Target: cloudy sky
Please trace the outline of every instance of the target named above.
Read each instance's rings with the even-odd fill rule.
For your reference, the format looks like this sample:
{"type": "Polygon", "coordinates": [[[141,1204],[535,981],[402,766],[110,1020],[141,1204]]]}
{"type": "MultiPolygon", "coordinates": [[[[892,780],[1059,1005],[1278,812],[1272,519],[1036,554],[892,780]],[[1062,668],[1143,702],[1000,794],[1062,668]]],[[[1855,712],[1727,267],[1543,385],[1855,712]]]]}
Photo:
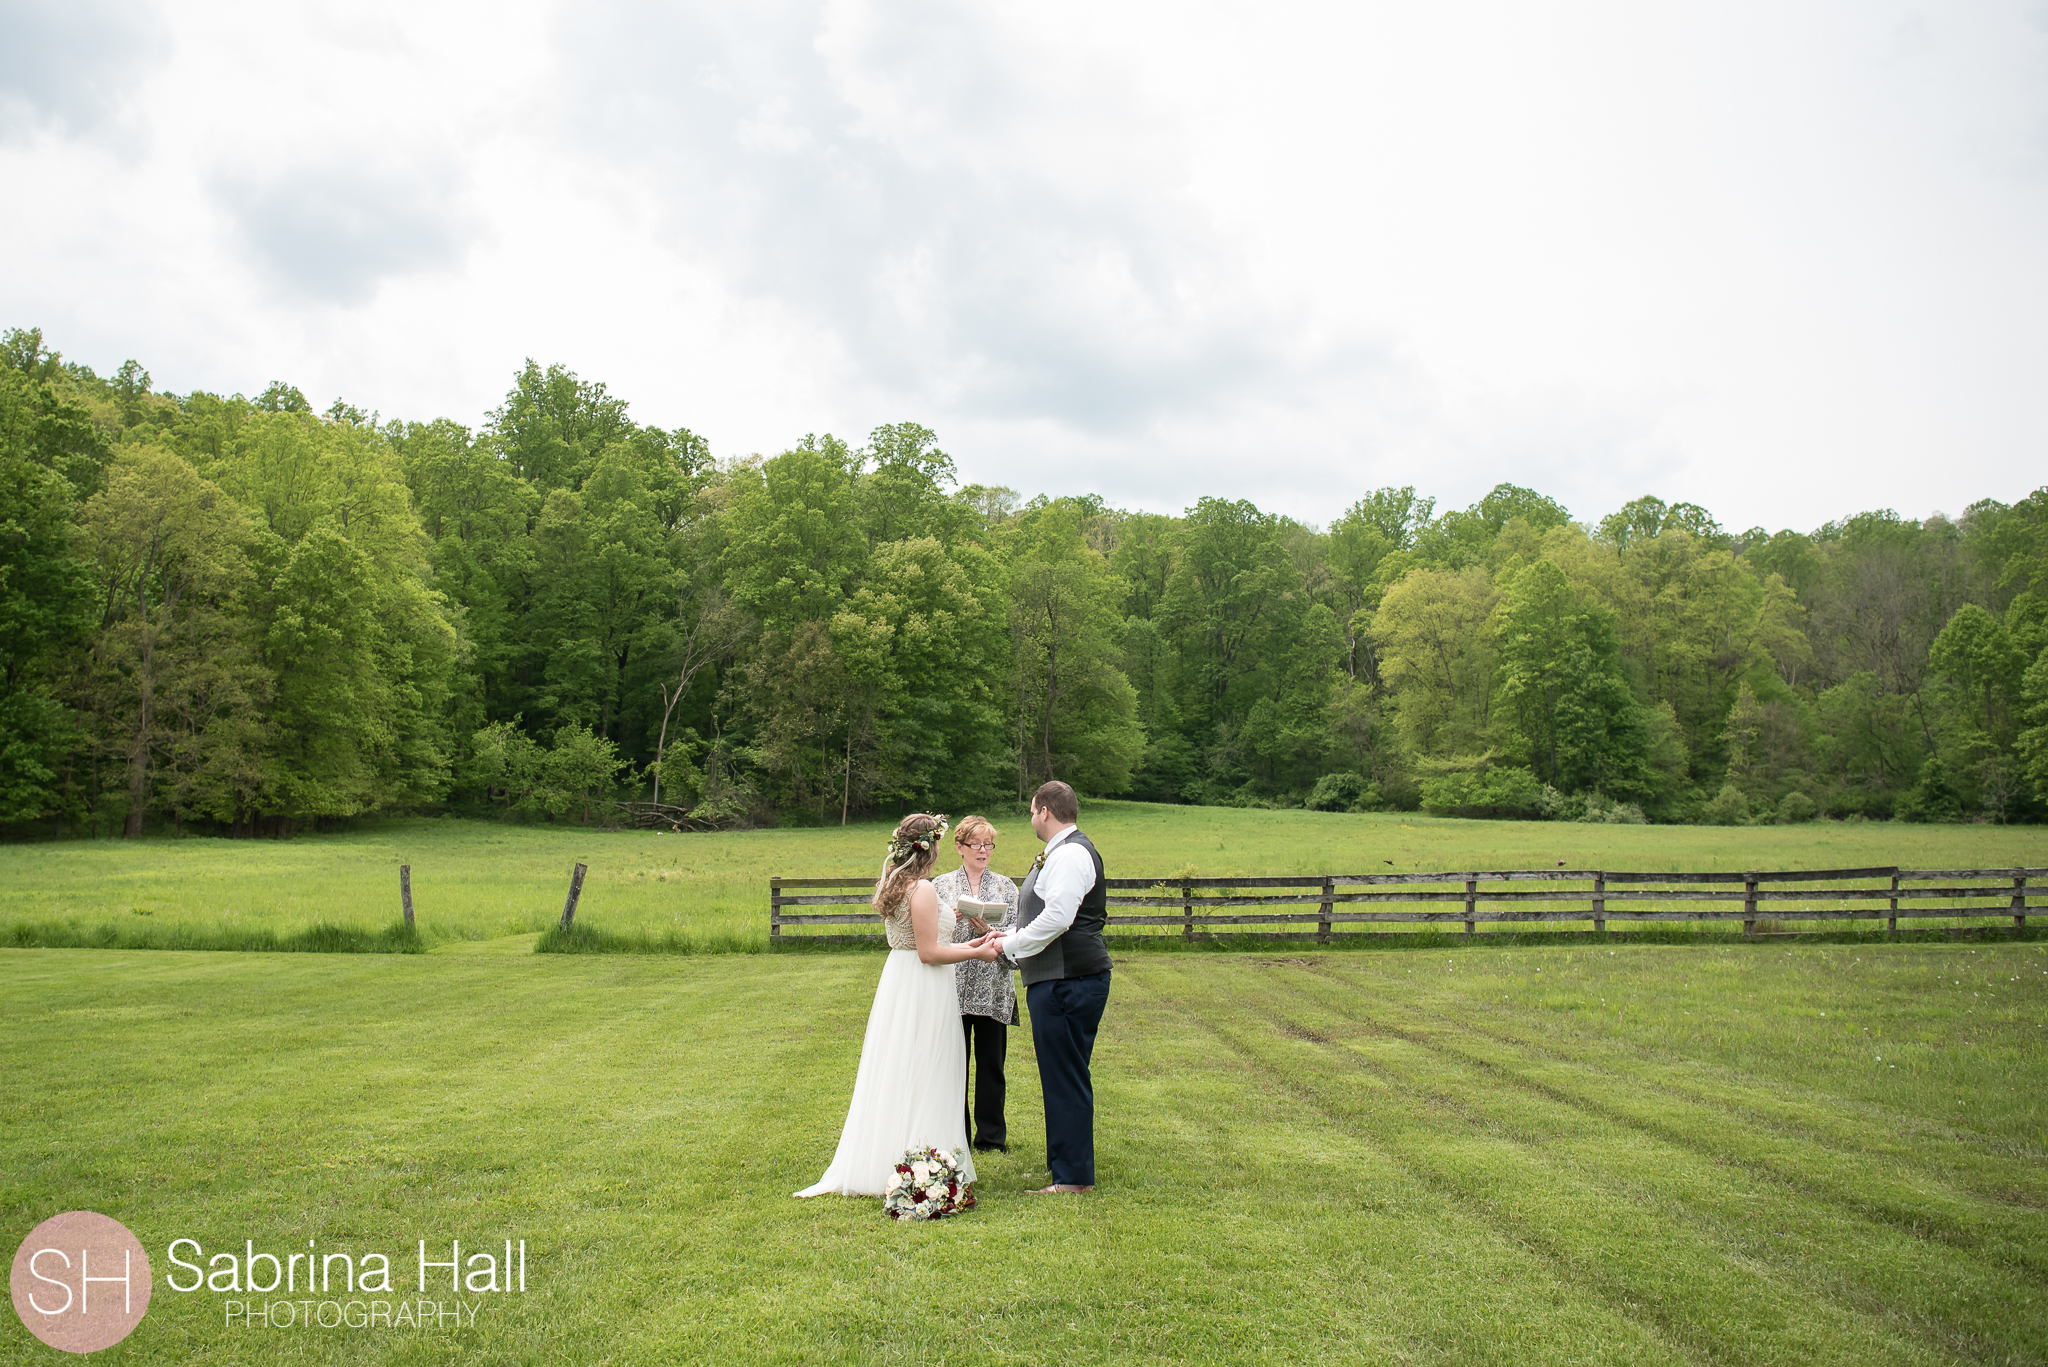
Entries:
{"type": "Polygon", "coordinates": [[[1324,523],[1369,487],[1405,483],[1461,506],[1502,480],[1538,487],[1590,519],[1643,492],[1704,503],[1731,526],[1802,526],[1880,505],[1918,516],[2048,483],[2048,0],[1715,0],[1694,4],[1426,0],[1307,3],[522,3],[151,4],[123,0],[0,0],[0,326],[41,326],[57,349],[104,372],[138,357],[162,388],[255,392],[276,377],[389,415],[479,422],[528,355],[606,382],[645,421],[695,428],[724,456],[909,418],[935,428],[967,479],[1167,511],[1216,493],[1324,523]]]}

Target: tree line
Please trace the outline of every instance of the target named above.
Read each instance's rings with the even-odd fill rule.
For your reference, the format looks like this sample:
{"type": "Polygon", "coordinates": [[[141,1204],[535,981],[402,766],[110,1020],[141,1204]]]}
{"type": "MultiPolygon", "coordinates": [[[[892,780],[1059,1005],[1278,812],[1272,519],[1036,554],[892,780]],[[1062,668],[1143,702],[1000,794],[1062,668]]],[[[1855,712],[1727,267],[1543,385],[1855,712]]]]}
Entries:
{"type": "Polygon", "coordinates": [[[284,382],[254,397],[160,393],[135,361],[104,378],[19,329],[0,338],[0,816],[11,829],[134,835],[159,828],[279,835],[371,813],[431,809],[583,820],[629,813],[698,828],[842,820],[893,806],[966,809],[1063,777],[1087,793],[1153,801],[1607,821],[2038,820],[2048,809],[2048,491],[1916,521],[1883,509],[1802,532],[1726,531],[1704,508],[1646,496],[1591,522],[1532,490],[1503,484],[1469,508],[1441,510],[1410,486],[1365,492],[1323,528],[1215,497],[1171,516],[959,482],[953,461],[920,424],[885,424],[860,443],[809,435],[777,455],[716,458],[696,433],[638,424],[605,385],[529,361],[480,426],[384,419],[338,401],[322,413],[284,382]]]}

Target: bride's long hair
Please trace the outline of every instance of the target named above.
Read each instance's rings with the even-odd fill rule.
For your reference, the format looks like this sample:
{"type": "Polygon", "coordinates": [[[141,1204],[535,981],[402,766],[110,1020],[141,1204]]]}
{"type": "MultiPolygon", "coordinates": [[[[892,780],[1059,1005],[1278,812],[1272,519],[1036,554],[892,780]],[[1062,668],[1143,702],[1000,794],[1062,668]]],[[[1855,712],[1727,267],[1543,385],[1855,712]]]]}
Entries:
{"type": "Polygon", "coordinates": [[[871,904],[873,911],[885,918],[892,916],[918,881],[928,876],[936,860],[939,845],[947,827],[944,815],[915,813],[903,818],[893,834],[871,904]]]}

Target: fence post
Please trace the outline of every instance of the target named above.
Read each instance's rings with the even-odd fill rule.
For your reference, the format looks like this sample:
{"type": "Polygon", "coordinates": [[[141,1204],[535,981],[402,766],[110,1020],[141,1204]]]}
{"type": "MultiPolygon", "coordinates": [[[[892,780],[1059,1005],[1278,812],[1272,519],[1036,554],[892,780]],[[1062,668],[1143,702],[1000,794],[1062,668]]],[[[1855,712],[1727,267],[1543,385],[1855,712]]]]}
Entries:
{"type": "Polygon", "coordinates": [[[566,930],[571,925],[579,899],[587,868],[585,864],[579,862],[574,865],[567,897],[560,925],[566,930]]]}
{"type": "MultiPolygon", "coordinates": [[[[1424,906],[1399,900],[1412,895],[1441,899],[1443,883],[1463,884],[1462,893],[1452,893],[1464,906],[1451,914],[1461,920],[1467,937],[1476,936],[1480,882],[1532,877],[1530,873],[1480,870],[1462,873],[1433,872],[1421,875],[1305,875],[1267,880],[1201,879],[1188,872],[1173,881],[1144,879],[1147,895],[1132,899],[1141,906],[1149,903],[1160,914],[1141,918],[1161,922],[1160,932],[1173,924],[1171,888],[1178,882],[1182,939],[1192,942],[1200,919],[1214,927],[1234,925],[1243,920],[1218,903],[1235,903],[1269,912],[1277,902],[1288,904],[1284,917],[1253,916],[1253,924],[1266,924],[1269,920],[1299,923],[1307,914],[1299,889],[1315,889],[1314,935],[1300,934],[1323,945],[1334,944],[1336,883],[1389,883],[1389,888],[1347,895],[1347,924],[1360,929],[1379,917],[1427,925],[1431,934],[1442,927],[1443,902],[1424,906]],[[1197,918],[1197,883],[1217,883],[1208,915],[1197,918]],[[1405,906],[1403,911],[1352,913],[1351,903],[1384,901],[1405,906]],[[1261,884],[1292,885],[1290,893],[1267,896],[1261,884]],[[1413,892],[1417,883],[1434,886],[1439,891],[1423,894],[1413,892]],[[1394,891],[1392,885],[1407,887],[1407,892],[1394,891]]],[[[1898,922],[1908,895],[1906,871],[1892,866],[1852,870],[1750,871],[1731,875],[1742,884],[1740,917],[1743,939],[1759,938],[1765,923],[1787,915],[1782,909],[1769,918],[1763,917],[1761,884],[1764,878],[1842,884],[1853,878],[1855,886],[1831,889],[1830,894],[1855,908],[1811,908],[1803,917],[1820,921],[1870,919],[1869,902],[1887,900],[1886,929],[1893,942],[1901,938],[1898,922]],[[1875,886],[1876,876],[1889,875],[1888,887],[1875,886]]],[[[807,931],[799,939],[857,939],[861,936],[811,936],[810,929],[837,920],[836,916],[803,914],[820,909],[805,903],[841,905],[866,901],[866,894],[805,896],[813,887],[868,886],[865,879],[815,879],[770,877],[770,939],[778,944],[791,924],[807,931]],[[797,907],[797,914],[784,915],[784,907],[797,907]]],[[[1948,871],[1956,877],[1991,882],[2012,878],[2011,885],[1967,890],[1968,904],[1940,913],[1984,925],[2009,915],[2016,935],[2024,934],[2031,909],[2028,896],[2040,886],[2030,881],[2045,871],[2008,868],[1948,871]],[[1995,906],[1975,903],[1996,893],[2008,900],[1995,906]]],[[[1606,872],[1580,869],[1591,885],[1587,913],[1599,938],[1611,934],[1606,872]]],[[[571,928],[587,866],[576,863],[560,926],[571,928]]],[[[1622,882],[1679,881],[1679,876],[1636,872],[1617,872],[1622,882]]],[[[1559,899],[1558,911],[1545,914],[1561,916],[1567,924],[1577,918],[1569,910],[1570,892],[1550,892],[1539,896],[1559,899]]],[[[1729,873],[1721,873],[1704,899],[1726,905],[1729,873]]],[[[400,865],[401,894],[410,912],[409,865],[400,865]]],[[[1653,899],[1661,894],[1631,891],[1624,885],[1617,896],[1653,899]]],[[[1918,881],[1940,881],[1936,871],[1913,871],[1918,881]]],[[[1790,902],[1803,893],[1773,893],[1778,902],[1790,902]]],[[[1549,875],[1563,881],[1575,876],[1559,870],[1549,875]]],[[[1623,921],[1639,916],[1624,905],[1623,921]]],[[[1525,913],[1509,911],[1509,920],[1519,920],[1525,913]]],[[[1505,893],[1510,901],[1527,894],[1505,893]]],[[[1723,911],[1708,913],[1713,917],[1726,917],[1723,911]]],[[[1945,887],[1940,892],[1964,891],[1945,887]]]]}
{"type": "Polygon", "coordinates": [[[399,876],[404,923],[409,929],[414,926],[415,918],[410,883],[410,864],[401,864],[399,872],[399,876]]]}

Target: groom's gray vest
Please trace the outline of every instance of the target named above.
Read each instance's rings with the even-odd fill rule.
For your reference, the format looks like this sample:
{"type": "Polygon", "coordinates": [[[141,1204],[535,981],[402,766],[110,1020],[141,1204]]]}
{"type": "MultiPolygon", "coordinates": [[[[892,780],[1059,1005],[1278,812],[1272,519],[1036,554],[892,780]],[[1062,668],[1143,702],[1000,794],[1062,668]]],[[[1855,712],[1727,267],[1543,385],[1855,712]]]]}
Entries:
{"type": "MultiPolygon", "coordinates": [[[[1111,971],[1111,960],[1102,935],[1106,920],[1106,886],[1102,856],[1084,834],[1077,830],[1062,841],[1060,846],[1077,845],[1086,850],[1094,866],[1094,885],[1083,895],[1071,926],[1035,955],[1017,961],[1026,987],[1038,982],[1090,976],[1111,971]]],[[[1018,926],[1028,926],[1045,908],[1036,888],[1040,868],[1034,865],[1018,892],[1018,926]]]]}

